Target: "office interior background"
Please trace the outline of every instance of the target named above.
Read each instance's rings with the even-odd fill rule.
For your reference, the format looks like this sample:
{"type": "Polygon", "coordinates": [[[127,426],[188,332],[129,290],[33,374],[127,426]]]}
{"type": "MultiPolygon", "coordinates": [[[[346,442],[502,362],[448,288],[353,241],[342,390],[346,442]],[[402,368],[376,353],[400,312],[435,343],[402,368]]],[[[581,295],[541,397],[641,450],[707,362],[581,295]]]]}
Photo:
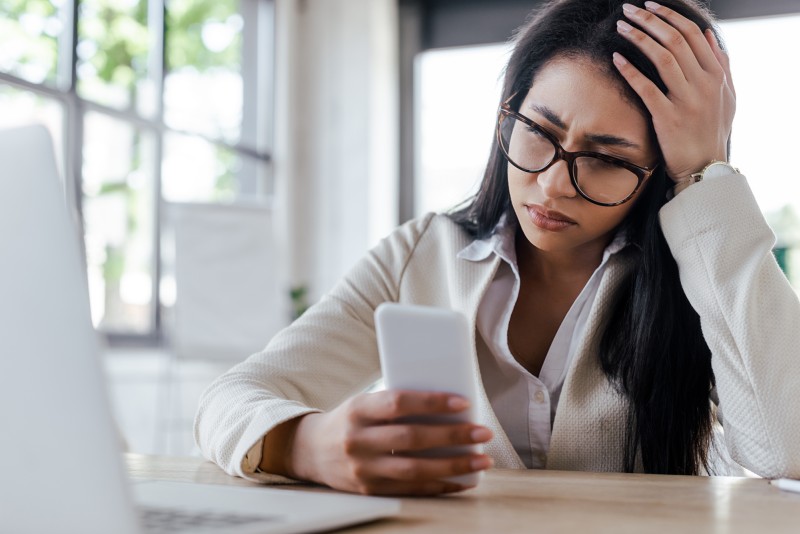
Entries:
{"type": "MultiPolygon", "coordinates": [[[[43,122],[52,134],[66,198],[84,246],[93,322],[106,346],[104,358],[117,420],[130,452],[193,455],[192,418],[199,395],[215,376],[265,345],[271,336],[324,294],[368,249],[400,223],[425,212],[447,210],[475,191],[487,159],[500,92],[500,79],[512,34],[539,0],[0,0],[0,127],[43,122]]],[[[731,59],[738,101],[730,159],[744,172],[777,238],[775,254],[793,286],[800,289],[800,173],[795,161],[800,120],[800,66],[800,0],[712,0],[731,59]]]]}

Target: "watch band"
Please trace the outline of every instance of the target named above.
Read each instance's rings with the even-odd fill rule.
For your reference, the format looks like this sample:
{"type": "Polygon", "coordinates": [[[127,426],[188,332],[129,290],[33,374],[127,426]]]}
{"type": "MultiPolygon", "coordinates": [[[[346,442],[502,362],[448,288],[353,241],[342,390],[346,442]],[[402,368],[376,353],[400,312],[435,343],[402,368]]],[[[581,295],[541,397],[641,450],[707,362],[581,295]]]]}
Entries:
{"type": "Polygon", "coordinates": [[[676,196],[682,190],[695,183],[699,182],[708,177],[707,175],[721,175],[717,172],[712,172],[717,168],[725,168],[729,169],[730,173],[740,173],[739,169],[724,161],[716,160],[706,165],[701,171],[690,174],[687,178],[677,181],[674,186],[667,191],[667,200],[670,200],[676,196]]]}

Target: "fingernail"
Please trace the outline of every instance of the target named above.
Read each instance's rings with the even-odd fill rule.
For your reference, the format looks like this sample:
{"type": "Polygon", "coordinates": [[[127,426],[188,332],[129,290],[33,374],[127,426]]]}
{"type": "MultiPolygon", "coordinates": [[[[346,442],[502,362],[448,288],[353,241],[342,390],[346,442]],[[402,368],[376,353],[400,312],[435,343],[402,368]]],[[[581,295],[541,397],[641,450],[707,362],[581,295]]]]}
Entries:
{"type": "Polygon", "coordinates": [[[483,442],[488,440],[493,436],[490,430],[486,428],[475,428],[470,433],[470,438],[475,442],[483,442]]]}
{"type": "Polygon", "coordinates": [[[619,66],[623,66],[628,64],[627,60],[620,54],[614,51],[613,56],[613,60],[615,64],[619,66]]]}
{"type": "Polygon", "coordinates": [[[490,457],[480,457],[476,458],[473,458],[470,463],[471,468],[476,471],[478,470],[482,470],[490,468],[493,463],[490,457]]]}
{"type": "Polygon", "coordinates": [[[651,1],[646,1],[644,4],[647,9],[651,11],[656,11],[663,6],[655,2],[651,1]]]}
{"type": "Polygon", "coordinates": [[[618,20],[617,25],[618,31],[625,33],[626,33],[630,32],[633,28],[631,25],[626,22],[622,20],[618,20]]]}
{"type": "Polygon", "coordinates": [[[461,397],[451,397],[448,401],[448,407],[452,410],[460,411],[465,409],[469,406],[469,402],[465,399],[461,397]]]}
{"type": "Polygon", "coordinates": [[[626,14],[632,14],[636,12],[638,8],[637,7],[633,5],[628,3],[624,3],[622,6],[623,10],[626,14]]]}

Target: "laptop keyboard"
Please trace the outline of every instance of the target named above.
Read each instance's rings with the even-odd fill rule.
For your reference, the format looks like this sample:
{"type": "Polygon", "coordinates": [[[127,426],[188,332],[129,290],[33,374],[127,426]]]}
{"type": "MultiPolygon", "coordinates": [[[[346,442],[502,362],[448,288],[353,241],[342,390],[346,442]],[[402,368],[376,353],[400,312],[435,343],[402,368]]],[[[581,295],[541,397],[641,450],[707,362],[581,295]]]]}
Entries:
{"type": "Polygon", "coordinates": [[[223,531],[230,528],[255,523],[273,523],[280,520],[279,516],[262,515],[256,516],[239,514],[221,513],[210,511],[188,511],[176,509],[142,507],[140,508],[143,525],[146,532],[156,534],[162,534],[185,532],[193,532],[205,530],[218,530],[223,531]]]}

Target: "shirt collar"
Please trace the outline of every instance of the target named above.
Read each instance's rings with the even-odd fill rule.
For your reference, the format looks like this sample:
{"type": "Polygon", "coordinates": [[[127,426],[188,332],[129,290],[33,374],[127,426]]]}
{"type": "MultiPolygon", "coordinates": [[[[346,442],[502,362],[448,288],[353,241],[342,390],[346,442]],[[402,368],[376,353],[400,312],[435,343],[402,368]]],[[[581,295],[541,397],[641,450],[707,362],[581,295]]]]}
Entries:
{"type": "Polygon", "coordinates": [[[517,224],[507,224],[507,214],[504,213],[489,236],[485,238],[474,240],[457,254],[457,258],[475,262],[483,261],[490,256],[493,252],[506,259],[508,249],[515,257],[514,240],[514,231],[517,224]]]}
{"type": "Polygon", "coordinates": [[[619,252],[629,244],[628,235],[626,231],[619,229],[612,240],[604,251],[603,259],[601,263],[605,263],[610,256],[619,252]]]}

